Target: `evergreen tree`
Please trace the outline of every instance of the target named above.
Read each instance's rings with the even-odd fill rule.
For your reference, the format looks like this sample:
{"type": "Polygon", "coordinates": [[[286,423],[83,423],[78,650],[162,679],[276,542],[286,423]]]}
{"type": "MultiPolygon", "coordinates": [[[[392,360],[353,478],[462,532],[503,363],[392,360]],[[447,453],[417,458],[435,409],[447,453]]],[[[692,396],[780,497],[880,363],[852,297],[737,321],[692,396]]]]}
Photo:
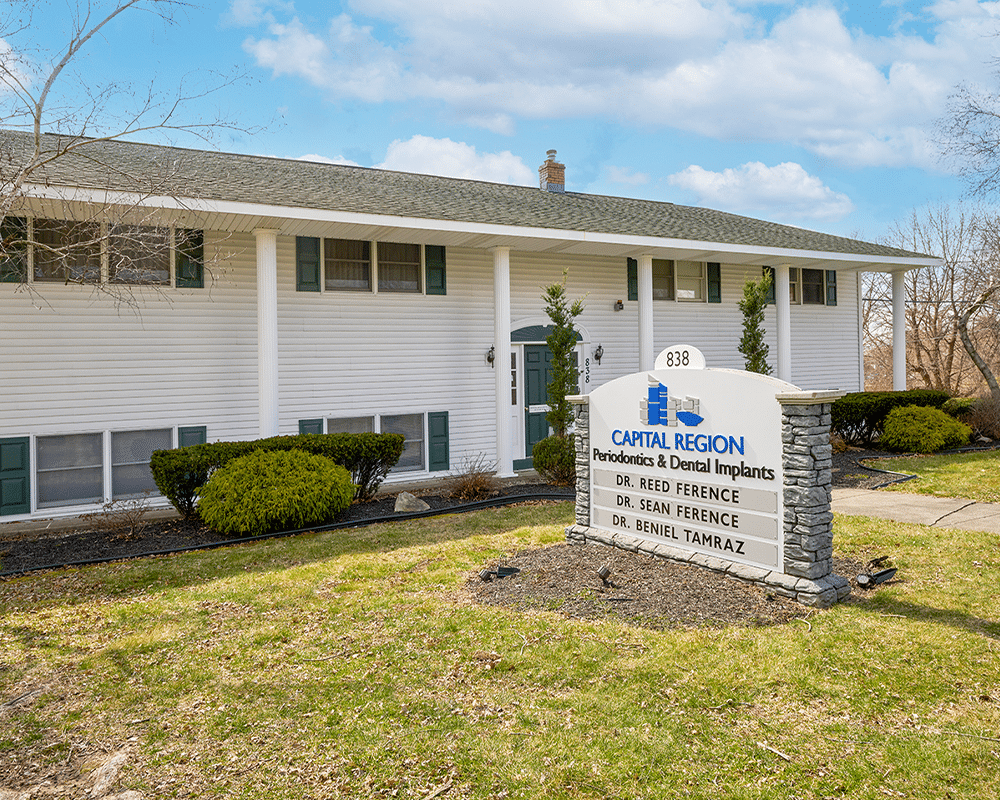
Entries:
{"type": "Polygon", "coordinates": [[[745,359],[745,371],[769,375],[773,371],[767,361],[769,348],[764,339],[763,321],[771,283],[771,275],[769,271],[759,281],[747,280],[744,285],[743,299],[738,304],[744,318],[743,325],[743,333],[738,349],[745,359]]]}
{"type": "Polygon", "coordinates": [[[552,354],[552,379],[548,387],[550,410],[546,417],[556,436],[565,437],[572,420],[572,409],[565,397],[577,393],[579,371],[573,358],[576,345],[577,334],[573,320],[584,311],[583,297],[569,304],[566,292],[568,270],[564,270],[562,282],[545,287],[542,298],[545,302],[545,310],[553,325],[553,332],[545,339],[552,354]]]}

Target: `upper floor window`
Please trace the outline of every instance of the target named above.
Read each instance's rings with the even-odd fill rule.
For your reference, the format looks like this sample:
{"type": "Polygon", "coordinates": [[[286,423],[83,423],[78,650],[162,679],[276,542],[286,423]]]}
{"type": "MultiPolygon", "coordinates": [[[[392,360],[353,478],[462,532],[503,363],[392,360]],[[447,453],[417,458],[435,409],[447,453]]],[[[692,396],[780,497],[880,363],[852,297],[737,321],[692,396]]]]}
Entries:
{"type": "Polygon", "coordinates": [[[78,222],[63,220],[37,219],[33,221],[33,277],[36,282],[95,283],[101,279],[101,230],[98,224],[90,222],[78,222]]]}
{"type": "Polygon", "coordinates": [[[372,287],[371,276],[371,249],[370,242],[364,241],[326,238],[324,242],[324,268],[325,286],[326,290],[370,291],[372,287]]]}
{"type": "Polygon", "coordinates": [[[421,289],[420,277],[421,249],[420,245],[410,244],[379,242],[378,247],[378,281],[379,291],[420,293],[421,289]]]}
{"type": "Polygon", "coordinates": [[[202,231],[138,225],[112,225],[98,222],[6,217],[0,228],[3,244],[0,254],[0,282],[81,283],[94,284],[104,282],[120,284],[170,286],[173,278],[176,286],[200,288],[204,285],[204,239],[202,231]]]}
{"type": "Polygon", "coordinates": [[[114,228],[110,233],[108,253],[109,271],[109,280],[114,283],[154,285],[170,285],[170,231],[166,228],[143,226],[121,225],[114,228]]]}

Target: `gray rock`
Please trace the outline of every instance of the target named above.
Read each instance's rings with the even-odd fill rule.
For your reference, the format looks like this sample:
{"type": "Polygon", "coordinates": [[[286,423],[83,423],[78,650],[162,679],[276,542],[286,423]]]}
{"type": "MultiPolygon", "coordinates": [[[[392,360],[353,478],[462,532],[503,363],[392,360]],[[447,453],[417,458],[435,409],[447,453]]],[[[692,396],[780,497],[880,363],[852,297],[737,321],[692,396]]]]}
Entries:
{"type": "Polygon", "coordinates": [[[397,497],[394,508],[395,512],[417,512],[427,510],[431,507],[425,501],[421,500],[408,492],[401,492],[397,497]]]}

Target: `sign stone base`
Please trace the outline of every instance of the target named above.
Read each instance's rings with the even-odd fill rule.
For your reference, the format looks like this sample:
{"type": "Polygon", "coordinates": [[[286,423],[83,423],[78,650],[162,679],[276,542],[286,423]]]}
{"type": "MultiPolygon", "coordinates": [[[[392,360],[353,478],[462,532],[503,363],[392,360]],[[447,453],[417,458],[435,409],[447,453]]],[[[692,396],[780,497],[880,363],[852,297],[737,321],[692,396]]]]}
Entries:
{"type": "Polygon", "coordinates": [[[846,578],[832,574],[832,515],[830,504],[832,480],[832,456],[829,438],[831,404],[840,392],[789,392],[776,395],[781,407],[784,518],[783,523],[783,571],[737,563],[619,532],[613,532],[591,526],[590,425],[587,395],[570,398],[576,405],[576,464],[577,470],[576,523],[565,530],[569,544],[597,543],[672,561],[689,564],[725,574],[744,582],[759,585],[777,594],[809,606],[826,608],[850,595],[850,586],[846,578]]]}

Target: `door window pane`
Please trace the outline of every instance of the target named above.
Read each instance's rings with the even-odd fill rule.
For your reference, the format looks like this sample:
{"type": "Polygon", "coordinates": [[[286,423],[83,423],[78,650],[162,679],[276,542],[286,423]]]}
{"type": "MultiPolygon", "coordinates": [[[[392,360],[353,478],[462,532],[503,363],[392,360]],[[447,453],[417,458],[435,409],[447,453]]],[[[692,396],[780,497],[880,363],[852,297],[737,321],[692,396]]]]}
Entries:
{"type": "Polygon", "coordinates": [[[345,291],[371,291],[371,269],[370,242],[356,240],[324,239],[324,264],[325,286],[326,290],[345,291]]]}
{"type": "Polygon", "coordinates": [[[389,243],[379,242],[378,247],[378,255],[379,291],[396,292],[420,292],[420,245],[413,244],[389,243]]]}
{"type": "Polygon", "coordinates": [[[103,501],[103,438],[101,433],[37,437],[36,443],[36,459],[39,508],[99,502],[103,501]]]}
{"type": "Polygon", "coordinates": [[[423,427],[423,414],[408,414],[404,415],[382,415],[381,420],[381,432],[386,433],[399,433],[405,437],[404,450],[396,466],[393,471],[422,470],[424,466],[423,427]]]}
{"type": "Polygon", "coordinates": [[[145,493],[159,494],[149,466],[152,451],[162,449],[172,449],[172,433],[169,429],[117,432],[111,433],[112,457],[112,498],[116,500],[140,497],[145,493]]]}

